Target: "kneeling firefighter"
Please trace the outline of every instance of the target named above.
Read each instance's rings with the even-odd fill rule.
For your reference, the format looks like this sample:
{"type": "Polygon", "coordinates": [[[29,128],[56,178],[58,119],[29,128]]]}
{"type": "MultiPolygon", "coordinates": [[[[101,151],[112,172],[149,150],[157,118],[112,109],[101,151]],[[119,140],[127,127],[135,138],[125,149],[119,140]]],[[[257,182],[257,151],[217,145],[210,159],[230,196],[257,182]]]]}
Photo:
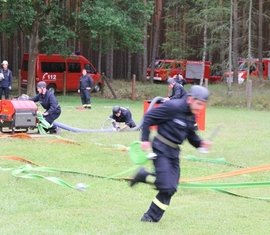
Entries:
{"type": "Polygon", "coordinates": [[[59,117],[61,113],[61,109],[59,104],[54,94],[48,90],[47,90],[46,86],[46,82],[42,81],[41,81],[37,83],[37,88],[38,94],[34,97],[29,99],[35,102],[39,102],[41,105],[45,110],[42,115],[49,124],[52,124],[52,127],[47,130],[50,133],[56,133],[57,127],[53,125],[54,120],[55,120],[59,117]]]}
{"type": "Polygon", "coordinates": [[[112,109],[112,115],[109,117],[114,120],[113,124],[116,129],[117,127],[116,122],[121,123],[125,123],[125,125],[121,128],[119,129],[120,131],[125,129],[129,127],[129,128],[133,128],[137,126],[136,125],[132,118],[132,116],[131,111],[127,108],[118,106],[114,106],[112,109]]]}

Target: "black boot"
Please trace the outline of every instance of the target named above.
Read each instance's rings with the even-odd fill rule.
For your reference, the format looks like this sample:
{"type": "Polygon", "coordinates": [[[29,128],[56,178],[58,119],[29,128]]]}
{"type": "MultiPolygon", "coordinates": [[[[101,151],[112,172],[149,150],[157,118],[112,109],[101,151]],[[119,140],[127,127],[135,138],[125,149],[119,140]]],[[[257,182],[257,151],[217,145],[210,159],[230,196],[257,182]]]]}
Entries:
{"type": "Polygon", "coordinates": [[[59,128],[54,126],[50,128],[49,127],[48,132],[50,134],[57,134],[59,132],[59,128]]]}
{"type": "Polygon", "coordinates": [[[130,187],[132,187],[136,184],[140,182],[145,182],[143,183],[147,182],[145,181],[147,176],[151,174],[148,172],[142,167],[142,169],[141,167],[130,182],[130,187]]]}
{"type": "Polygon", "coordinates": [[[141,221],[144,222],[152,222],[156,223],[156,221],[155,221],[146,213],[142,216],[141,221]]]}

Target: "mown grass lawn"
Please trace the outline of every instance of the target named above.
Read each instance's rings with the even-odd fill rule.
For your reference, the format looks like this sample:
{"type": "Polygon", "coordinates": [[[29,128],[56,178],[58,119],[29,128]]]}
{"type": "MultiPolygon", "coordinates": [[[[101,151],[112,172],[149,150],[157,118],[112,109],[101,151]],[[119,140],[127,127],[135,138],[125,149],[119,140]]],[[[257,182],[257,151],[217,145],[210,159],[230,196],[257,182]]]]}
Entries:
{"type": "MultiPolygon", "coordinates": [[[[143,184],[133,188],[129,187],[127,182],[96,178],[84,175],[63,173],[40,173],[46,176],[53,176],[58,177],[74,186],[81,181],[89,186],[85,192],[81,192],[40,179],[28,179],[16,178],[8,171],[0,171],[0,183],[1,187],[0,200],[0,234],[124,234],[206,234],[269,234],[269,219],[270,202],[233,196],[206,189],[180,189],[173,198],[170,206],[160,223],[156,224],[141,223],[140,218],[147,209],[156,192],[152,187],[143,184]]],[[[104,176],[110,176],[134,167],[127,153],[118,144],[128,146],[133,141],[139,139],[140,132],[86,133],[81,134],[63,131],[59,135],[63,138],[75,143],[61,142],[53,136],[29,139],[9,138],[1,137],[1,156],[19,156],[32,161],[42,166],[72,170],[104,176]]],[[[207,110],[206,131],[199,133],[205,138],[219,125],[223,126],[215,139],[212,151],[206,155],[199,153],[187,143],[183,145],[181,154],[182,178],[189,179],[195,177],[240,170],[236,167],[202,162],[188,161],[185,157],[190,155],[203,158],[212,159],[224,158],[228,162],[245,167],[253,167],[269,164],[269,141],[270,131],[269,112],[210,106],[207,110]]],[[[93,97],[93,110],[82,110],[75,108],[80,105],[79,96],[73,95],[64,97],[58,96],[63,112],[58,121],[74,127],[92,129],[101,128],[109,115],[113,105],[118,104],[129,107],[133,112],[135,121],[139,123],[143,114],[143,102],[139,101],[103,99],[97,96],[93,97]]],[[[217,179],[209,182],[246,182],[269,181],[269,170],[222,179],[217,179]]],[[[261,188],[231,189],[232,192],[251,197],[269,197],[269,187],[261,188]]],[[[4,168],[21,166],[23,163],[0,158],[0,167],[4,168]]],[[[122,176],[128,177],[133,176],[133,171],[122,176]]],[[[146,167],[151,168],[150,162],[146,167]]]]}

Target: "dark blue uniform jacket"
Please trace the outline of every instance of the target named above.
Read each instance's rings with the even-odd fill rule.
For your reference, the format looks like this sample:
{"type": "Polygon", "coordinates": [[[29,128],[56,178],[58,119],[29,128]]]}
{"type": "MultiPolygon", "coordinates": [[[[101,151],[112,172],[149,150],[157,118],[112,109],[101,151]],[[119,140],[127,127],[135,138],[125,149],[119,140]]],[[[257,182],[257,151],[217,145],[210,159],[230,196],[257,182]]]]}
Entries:
{"type": "Polygon", "coordinates": [[[175,83],[172,89],[172,94],[168,97],[171,99],[179,99],[185,96],[186,94],[186,92],[183,86],[178,83],[175,83]]]}
{"type": "Polygon", "coordinates": [[[132,114],[131,114],[130,110],[127,109],[123,107],[120,107],[121,113],[119,117],[118,117],[115,115],[114,114],[109,117],[113,119],[117,122],[122,122],[129,126],[134,126],[134,122],[132,118],[132,114]]]}
{"type": "Polygon", "coordinates": [[[181,79],[178,75],[175,77],[175,81],[181,85],[183,86],[188,83],[187,82],[184,78],[181,79]]]}
{"type": "Polygon", "coordinates": [[[161,135],[170,141],[176,144],[181,144],[186,139],[196,148],[200,147],[201,139],[196,133],[197,127],[195,116],[192,114],[188,104],[187,103],[187,95],[182,99],[176,99],[167,101],[159,106],[150,110],[145,114],[142,127],[142,132],[141,141],[149,141],[149,137],[150,133],[149,127],[152,125],[157,125],[158,127],[157,131],[161,135]]]}
{"type": "Polygon", "coordinates": [[[61,112],[61,110],[60,105],[59,105],[57,100],[54,94],[47,90],[45,94],[37,94],[36,96],[31,99],[32,100],[35,102],[39,102],[44,109],[49,113],[47,114],[57,113],[61,112]]]}
{"type": "Polygon", "coordinates": [[[91,76],[87,74],[88,75],[82,76],[80,78],[79,89],[82,90],[87,89],[85,88],[89,87],[93,89],[94,85],[94,82],[91,76]]]}
{"type": "Polygon", "coordinates": [[[12,74],[11,70],[7,69],[8,70],[1,69],[0,72],[1,73],[3,74],[4,78],[1,82],[0,80],[0,87],[4,87],[6,88],[12,85],[12,74]]]}

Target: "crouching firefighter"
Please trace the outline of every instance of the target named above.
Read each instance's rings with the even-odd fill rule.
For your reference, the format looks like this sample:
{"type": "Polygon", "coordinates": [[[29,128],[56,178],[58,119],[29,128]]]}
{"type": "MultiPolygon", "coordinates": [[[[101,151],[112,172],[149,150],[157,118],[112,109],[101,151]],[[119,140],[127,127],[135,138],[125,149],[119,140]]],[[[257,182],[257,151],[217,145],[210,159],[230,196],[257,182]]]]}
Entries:
{"type": "Polygon", "coordinates": [[[51,127],[49,129],[45,130],[51,134],[57,132],[57,127],[53,125],[54,120],[55,120],[59,117],[61,113],[61,109],[59,104],[54,94],[48,90],[47,91],[46,84],[44,81],[40,81],[37,85],[37,89],[38,93],[35,97],[29,99],[35,102],[39,102],[41,105],[45,110],[42,115],[43,115],[44,118],[50,125],[51,123],[51,127]]]}
{"type": "Polygon", "coordinates": [[[142,126],[141,143],[141,148],[144,150],[149,151],[151,147],[151,143],[149,140],[150,130],[150,126],[155,125],[157,126],[157,134],[154,138],[152,144],[152,150],[157,156],[153,161],[155,173],[151,173],[142,168],[137,173],[130,182],[131,187],[140,182],[154,184],[158,192],[146,213],[142,216],[141,221],[148,222],[158,222],[161,218],[168,207],[172,197],[177,190],[180,177],[179,155],[180,151],[179,147],[186,139],[196,148],[203,147],[207,149],[211,146],[211,142],[202,140],[196,133],[197,127],[195,117],[205,106],[209,96],[209,91],[202,86],[194,85],[183,99],[170,100],[155,108],[147,112],[144,117],[142,126]]]}
{"type": "Polygon", "coordinates": [[[113,121],[112,124],[114,128],[118,129],[118,131],[122,131],[127,129],[128,128],[133,128],[137,126],[133,120],[131,111],[127,108],[118,106],[114,106],[112,109],[112,115],[110,115],[110,117],[113,121]],[[120,128],[121,127],[116,124],[118,123],[124,123],[124,126],[120,128]]]}

